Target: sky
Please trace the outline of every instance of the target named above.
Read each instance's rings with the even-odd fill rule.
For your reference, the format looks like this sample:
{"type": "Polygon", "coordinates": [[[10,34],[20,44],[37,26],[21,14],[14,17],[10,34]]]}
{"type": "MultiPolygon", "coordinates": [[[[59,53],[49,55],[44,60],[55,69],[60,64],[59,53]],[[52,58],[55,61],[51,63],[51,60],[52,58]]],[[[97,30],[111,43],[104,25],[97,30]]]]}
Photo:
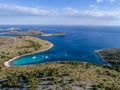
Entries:
{"type": "Polygon", "coordinates": [[[101,25],[120,26],[120,0],[0,0],[0,23],[1,25],[6,24],[30,24],[34,25],[36,24],[45,25],[101,25]]]}

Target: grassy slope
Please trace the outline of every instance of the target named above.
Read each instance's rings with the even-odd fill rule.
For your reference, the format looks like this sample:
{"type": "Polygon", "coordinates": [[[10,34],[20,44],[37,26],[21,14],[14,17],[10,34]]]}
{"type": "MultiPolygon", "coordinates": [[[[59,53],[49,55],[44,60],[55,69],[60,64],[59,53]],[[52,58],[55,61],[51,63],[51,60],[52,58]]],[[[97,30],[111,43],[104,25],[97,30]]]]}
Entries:
{"type": "Polygon", "coordinates": [[[119,90],[120,86],[120,73],[114,70],[110,70],[110,69],[99,66],[93,65],[87,63],[73,62],[57,62],[55,63],[48,63],[44,64],[27,66],[19,67],[4,68],[1,73],[2,73],[6,76],[8,76],[4,78],[7,79],[5,78],[9,79],[1,84],[5,87],[7,86],[14,87],[12,86],[20,87],[33,85],[37,86],[39,83],[39,86],[40,90],[44,88],[53,88],[53,90],[55,90],[58,88],[60,89],[62,85],[62,88],[66,88],[76,90],[76,88],[97,88],[113,90],[119,90]]]}

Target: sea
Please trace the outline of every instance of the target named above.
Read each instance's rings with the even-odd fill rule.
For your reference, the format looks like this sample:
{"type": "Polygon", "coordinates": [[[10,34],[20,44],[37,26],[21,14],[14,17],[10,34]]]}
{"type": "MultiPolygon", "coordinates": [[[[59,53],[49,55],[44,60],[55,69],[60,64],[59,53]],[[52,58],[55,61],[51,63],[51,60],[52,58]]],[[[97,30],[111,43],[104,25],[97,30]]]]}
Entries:
{"type": "MultiPolygon", "coordinates": [[[[116,48],[120,48],[120,27],[110,26],[82,26],[64,25],[0,25],[0,33],[7,31],[6,29],[9,28],[14,27],[21,28],[20,32],[21,31],[24,31],[29,30],[38,29],[43,32],[47,33],[64,32],[68,35],[62,36],[50,36],[46,37],[40,36],[35,36],[49,41],[54,44],[54,47],[46,51],[38,53],[25,56],[19,58],[9,63],[14,66],[18,66],[27,65],[44,63],[49,62],[68,61],[73,61],[86,62],[94,64],[98,64],[101,65],[106,64],[106,62],[101,60],[94,51],[97,50],[101,49],[116,48]]],[[[13,36],[15,35],[0,34],[0,36],[13,36]]]]}

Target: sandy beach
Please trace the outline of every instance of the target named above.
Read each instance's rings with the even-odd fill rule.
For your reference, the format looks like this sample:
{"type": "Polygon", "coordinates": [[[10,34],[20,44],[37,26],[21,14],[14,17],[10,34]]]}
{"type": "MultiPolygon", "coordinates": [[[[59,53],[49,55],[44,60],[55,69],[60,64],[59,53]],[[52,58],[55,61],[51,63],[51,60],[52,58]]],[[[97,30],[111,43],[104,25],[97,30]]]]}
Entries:
{"type": "Polygon", "coordinates": [[[25,54],[26,55],[17,56],[13,58],[8,61],[4,62],[4,64],[6,67],[10,67],[11,66],[10,63],[12,61],[16,60],[16,59],[24,56],[33,54],[42,52],[46,51],[50,49],[54,46],[52,43],[47,41],[50,45],[47,49],[42,50],[31,53],[25,54]]]}

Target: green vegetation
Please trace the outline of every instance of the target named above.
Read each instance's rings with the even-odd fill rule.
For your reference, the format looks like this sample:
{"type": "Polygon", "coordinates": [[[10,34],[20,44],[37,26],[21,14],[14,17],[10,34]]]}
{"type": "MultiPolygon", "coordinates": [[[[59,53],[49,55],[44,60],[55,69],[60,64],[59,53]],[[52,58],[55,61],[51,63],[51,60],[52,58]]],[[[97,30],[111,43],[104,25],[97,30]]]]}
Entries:
{"type": "Polygon", "coordinates": [[[120,72],[120,49],[116,48],[115,49],[111,49],[101,50],[96,53],[99,53],[105,61],[109,62],[112,66],[109,68],[116,70],[120,72]]]}
{"type": "Polygon", "coordinates": [[[34,65],[18,67],[9,67],[11,68],[4,67],[4,71],[3,69],[1,73],[4,77],[5,81],[1,83],[1,87],[4,88],[10,88],[21,87],[23,88],[28,87],[32,88],[32,86],[42,88],[51,88],[49,87],[58,88],[70,88],[73,90],[77,87],[80,88],[87,88],[87,89],[92,87],[93,90],[97,90],[96,88],[101,89],[99,90],[103,89],[108,90],[105,88],[109,88],[109,90],[120,90],[117,88],[120,88],[120,73],[114,70],[110,70],[109,68],[105,68],[100,66],[88,64],[89,63],[73,62],[55,62],[53,63],[47,63],[38,65],[34,65]]]}

